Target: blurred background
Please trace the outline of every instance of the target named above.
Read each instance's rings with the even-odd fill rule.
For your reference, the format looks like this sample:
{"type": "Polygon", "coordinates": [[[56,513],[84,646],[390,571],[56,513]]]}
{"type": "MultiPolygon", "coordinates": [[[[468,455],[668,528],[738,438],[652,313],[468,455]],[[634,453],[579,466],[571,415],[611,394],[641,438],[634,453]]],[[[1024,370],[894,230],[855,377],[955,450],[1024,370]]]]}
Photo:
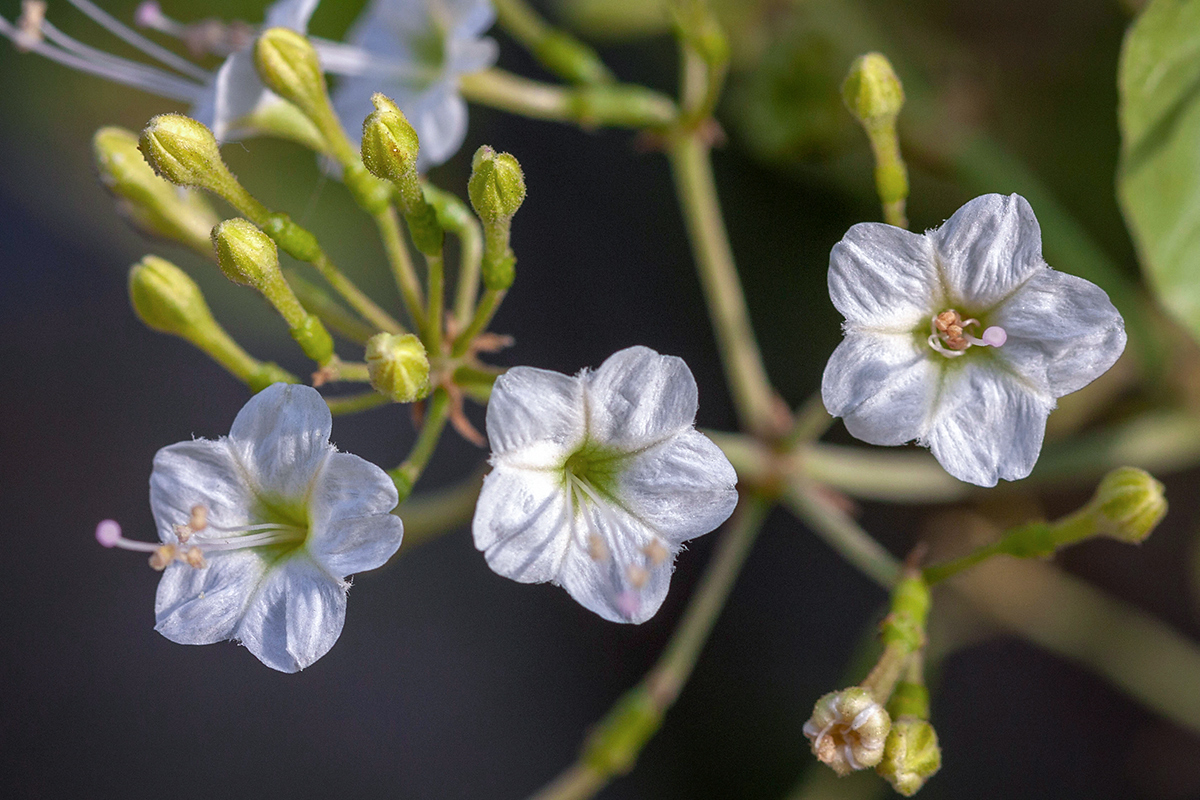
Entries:
{"type": "MultiPolygon", "coordinates": [[[[156,449],[190,437],[224,435],[248,391],[187,344],[143,328],[127,304],[127,267],[149,251],[173,259],[200,282],[217,317],[250,352],[304,375],[309,369],[276,316],[197,257],[132,233],[94,177],[89,138],[99,125],[140,126],[173,104],[0,47],[0,337],[5,354],[0,409],[0,790],[6,796],[524,798],[573,760],[586,729],[654,663],[708,559],[715,537],[700,538],[680,557],[670,596],[657,617],[637,628],[606,623],[551,586],[523,586],[491,574],[465,527],[402,553],[390,566],[355,579],[344,634],[328,655],[300,675],[278,675],[233,644],[179,647],[152,631],[156,575],[139,556],[101,549],[91,536],[97,520],[115,517],[134,538],[153,537],[146,482],[156,449]]],[[[913,185],[909,209],[914,230],[935,227],[972,195],[1019,190],[1052,198],[1122,276],[1136,277],[1137,263],[1114,196],[1117,55],[1135,4],[1090,0],[746,0],[717,1],[734,45],[735,65],[719,116],[729,140],[714,156],[722,201],[770,376],[792,406],[818,389],[823,364],[842,334],[824,286],[829,249],[853,222],[879,218],[866,139],[842,106],[838,87],[854,55],[876,48],[891,56],[911,100],[902,117],[913,185]]],[[[586,132],[473,107],[466,147],[431,179],[464,197],[471,151],[484,142],[517,155],[527,175],[528,199],[513,223],[518,278],[492,328],[517,340],[494,361],[574,372],[634,343],[684,357],[700,382],[700,426],[730,430],[735,423],[664,159],[625,132],[586,132]]],[[[847,664],[883,609],[885,595],[783,512],[774,512],[687,687],[632,773],[609,786],[602,798],[785,798],[813,761],[801,730],[818,695],[851,682],[847,664]]],[[[950,653],[933,676],[933,720],[941,737],[945,768],[921,791],[921,798],[1200,798],[1200,738],[1154,715],[1091,672],[987,627],[943,593],[937,609],[983,635],[950,653]]],[[[1172,513],[1143,547],[1090,542],[1060,556],[1062,566],[1195,638],[1200,634],[1194,472],[1166,477],[1172,513]]],[[[315,231],[340,265],[374,296],[397,302],[370,222],[297,146],[257,139],[224,150],[248,188],[315,231]]],[[[541,6],[597,44],[620,78],[674,91],[677,55],[651,1],[559,0],[541,6]]],[[[395,406],[334,420],[334,443],[388,468],[401,461],[414,436],[408,411],[395,406]]],[[[950,509],[865,505],[863,524],[900,556],[950,509]]],[[[486,454],[449,433],[417,491],[464,479],[486,454]]],[[[261,19],[263,2],[164,0],[164,11],[177,19],[261,19]]],[[[70,34],[124,56],[133,54],[63,2],[50,2],[49,19],[70,34]]],[[[1086,499],[1087,488],[1023,497],[1024,514],[1063,514],[1086,499]]],[[[311,31],[339,38],[362,6],[355,2],[321,4],[311,31]]],[[[501,66],[532,77],[549,77],[500,32],[501,66]]],[[[888,796],[886,784],[845,782],[846,794],[888,796]]],[[[118,19],[132,20],[135,1],[103,2],[118,19]]],[[[18,3],[4,0],[0,13],[13,20],[18,3]]]]}

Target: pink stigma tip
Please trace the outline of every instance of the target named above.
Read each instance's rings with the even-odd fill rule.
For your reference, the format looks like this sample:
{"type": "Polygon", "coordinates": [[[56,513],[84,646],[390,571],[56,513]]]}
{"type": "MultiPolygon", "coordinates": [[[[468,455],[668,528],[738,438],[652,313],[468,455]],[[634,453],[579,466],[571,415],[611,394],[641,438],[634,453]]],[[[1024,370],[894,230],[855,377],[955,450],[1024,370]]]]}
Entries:
{"type": "Polygon", "coordinates": [[[100,522],[97,526],[95,534],[97,540],[102,546],[110,548],[116,546],[117,542],[122,538],[122,533],[120,525],[116,521],[107,519],[100,522]]]}
{"type": "Polygon", "coordinates": [[[159,4],[150,0],[139,4],[134,15],[135,24],[141,27],[154,27],[162,18],[161,8],[159,4]]]}
{"type": "Polygon", "coordinates": [[[997,326],[993,326],[986,329],[983,333],[981,338],[984,343],[993,347],[999,347],[1005,344],[1007,337],[1007,332],[1002,328],[997,326]]]}

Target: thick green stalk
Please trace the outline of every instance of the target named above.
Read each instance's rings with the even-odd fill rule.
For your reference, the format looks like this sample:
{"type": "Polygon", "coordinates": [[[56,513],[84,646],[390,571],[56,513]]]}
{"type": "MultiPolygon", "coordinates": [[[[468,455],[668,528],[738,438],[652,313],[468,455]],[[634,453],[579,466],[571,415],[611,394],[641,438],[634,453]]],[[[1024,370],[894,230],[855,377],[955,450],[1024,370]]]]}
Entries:
{"type": "Polygon", "coordinates": [[[358,413],[384,405],[390,400],[377,392],[371,391],[340,397],[325,397],[326,402],[334,416],[358,413]]]}
{"type": "Polygon", "coordinates": [[[461,357],[467,352],[474,338],[484,331],[490,322],[506,293],[506,290],[486,289],[476,309],[471,322],[466,329],[459,334],[452,346],[452,357],[461,357]]]}
{"type": "Polygon", "coordinates": [[[459,86],[464,97],[469,100],[527,117],[577,124],[586,127],[622,127],[640,129],[665,129],[676,121],[676,105],[666,96],[640,86],[621,84],[563,87],[532,81],[494,68],[460,77],[459,86]]]}
{"type": "Polygon", "coordinates": [[[493,0],[499,25],[534,55],[543,66],[560,77],[572,83],[588,84],[612,82],[613,77],[594,50],[563,31],[552,27],[544,20],[523,0],[493,0]]]}

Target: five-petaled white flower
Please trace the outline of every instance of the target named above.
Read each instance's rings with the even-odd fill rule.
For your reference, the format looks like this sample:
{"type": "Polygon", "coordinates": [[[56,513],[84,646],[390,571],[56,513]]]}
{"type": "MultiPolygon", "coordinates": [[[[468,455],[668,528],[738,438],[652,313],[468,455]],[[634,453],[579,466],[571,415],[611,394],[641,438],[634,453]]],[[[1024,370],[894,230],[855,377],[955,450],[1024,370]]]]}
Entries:
{"type": "Polygon", "coordinates": [[[349,32],[344,58],[339,58],[333,47],[321,51],[328,68],[345,76],[332,96],[336,112],[349,128],[355,119],[358,126],[375,109],[370,99],[375,92],[383,92],[399,106],[418,134],[420,144],[417,168],[422,171],[447,161],[461,146],[466,136],[468,114],[466,103],[458,92],[457,77],[487,68],[495,62],[499,51],[494,40],[482,36],[495,20],[495,12],[489,0],[374,0],[349,32]]]}
{"type": "Polygon", "coordinates": [[[1025,198],[991,194],[969,201],[939,228],[920,235],[880,223],[859,223],[831,251],[828,281],[832,301],[845,318],[845,338],[830,358],[823,377],[822,396],[830,414],[842,417],[850,434],[873,445],[898,445],[913,440],[928,446],[947,472],[961,480],[986,487],[1029,475],[1041,449],[1046,420],[1059,397],[1081,389],[1113,365],[1127,343],[1122,319],[1104,291],[1088,281],[1050,269],[1042,259],[1040,227],[1025,198]]]}
{"type": "Polygon", "coordinates": [[[156,596],[156,629],[170,640],[184,644],[207,644],[229,639],[240,641],[267,666],[289,673],[306,668],[330,650],[344,624],[348,575],[382,566],[399,548],[403,529],[401,519],[389,513],[398,503],[397,488],[382,469],[356,456],[338,452],[329,442],[332,415],[318,392],[307,386],[276,384],[255,395],[237,415],[228,438],[182,442],[158,451],[150,480],[150,501],[162,544],[124,540],[115,522],[105,520],[96,531],[101,544],[151,552],[151,565],[164,570],[156,596]]]}
{"type": "Polygon", "coordinates": [[[515,367],[497,380],[487,410],[487,431],[492,450],[492,471],[486,478],[472,524],[475,543],[496,573],[526,583],[551,581],[564,587],[583,606],[611,621],[641,623],[655,614],[666,596],[675,557],[685,541],[713,530],[728,518],[737,503],[736,474],[722,452],[693,426],[697,405],[697,385],[684,361],[643,347],[632,347],[615,353],[595,372],[584,371],[574,377],[530,367],[515,367]]]}

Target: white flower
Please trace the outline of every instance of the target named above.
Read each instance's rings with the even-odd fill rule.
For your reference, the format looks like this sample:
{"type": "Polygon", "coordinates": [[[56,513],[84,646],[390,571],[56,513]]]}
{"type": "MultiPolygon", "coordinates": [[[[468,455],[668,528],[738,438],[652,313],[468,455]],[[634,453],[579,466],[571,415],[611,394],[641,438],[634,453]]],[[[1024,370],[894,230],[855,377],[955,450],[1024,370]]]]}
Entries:
{"type": "Polygon", "coordinates": [[[692,426],[697,408],[697,386],[683,360],[659,354],[642,346],[614,353],[596,372],[584,371],[574,377],[535,368],[515,367],[497,380],[486,412],[493,470],[485,480],[473,521],[474,541],[496,573],[526,583],[551,581],[564,587],[583,606],[611,621],[641,623],[655,614],[666,596],[675,556],[687,540],[711,531],[727,519],[737,503],[736,474],[722,452],[692,426]]]}
{"type": "Polygon", "coordinates": [[[279,383],[255,395],[237,415],[228,438],[184,442],[160,449],[154,460],[149,496],[162,545],[124,540],[115,522],[102,522],[96,533],[102,544],[152,552],[151,564],[164,572],[156,594],[156,630],[180,644],[207,644],[229,639],[240,641],[267,666],[289,673],[303,669],[328,652],[340,634],[345,618],[347,575],[380,567],[398,550],[402,536],[402,521],[390,513],[399,499],[394,484],[382,469],[356,456],[338,452],[329,442],[331,414],[320,394],[310,387],[279,383]]]}
{"type": "MultiPolygon", "coordinates": [[[[254,119],[268,112],[272,106],[286,102],[265,88],[258,77],[250,48],[253,38],[247,25],[204,29],[216,35],[203,43],[208,50],[229,53],[223,65],[212,73],[154,43],[119,22],[89,0],[70,0],[71,4],[118,37],[160,63],[164,69],[116,57],[76,41],[39,16],[27,13],[32,5],[26,0],[26,13],[16,26],[0,17],[0,34],[12,40],[19,49],[38,53],[61,64],[191,105],[190,115],[208,126],[220,142],[258,134],[254,119]]],[[[280,0],[268,8],[262,27],[286,27],[303,33],[319,0],[280,0]]],[[[193,29],[163,16],[156,3],[143,3],[137,12],[140,24],[186,38],[193,29]]]]}
{"type": "Polygon", "coordinates": [[[823,376],[822,395],[829,413],[842,417],[850,434],[874,445],[897,445],[914,440],[929,447],[946,471],[961,480],[983,486],[1026,477],[1035,465],[1042,444],[1046,419],[1059,397],[1081,389],[1112,366],[1125,348],[1124,322],[1103,290],[1086,280],[1050,269],[1042,259],[1040,228],[1030,206],[1022,197],[994,195],[978,197],[959,209],[941,228],[920,235],[879,223],[855,224],[831,252],[828,281],[832,301],[845,318],[845,338],[831,357],[823,376]]]}
{"type": "Polygon", "coordinates": [[[346,76],[332,95],[336,111],[349,130],[358,130],[366,116],[374,110],[371,95],[380,91],[396,102],[416,131],[420,144],[417,168],[422,171],[444,162],[462,147],[467,127],[467,105],[458,92],[457,77],[492,66],[497,57],[497,45],[491,38],[480,38],[496,18],[489,0],[373,0],[349,33],[349,45],[317,44],[324,64],[332,72],[346,76]]]}

